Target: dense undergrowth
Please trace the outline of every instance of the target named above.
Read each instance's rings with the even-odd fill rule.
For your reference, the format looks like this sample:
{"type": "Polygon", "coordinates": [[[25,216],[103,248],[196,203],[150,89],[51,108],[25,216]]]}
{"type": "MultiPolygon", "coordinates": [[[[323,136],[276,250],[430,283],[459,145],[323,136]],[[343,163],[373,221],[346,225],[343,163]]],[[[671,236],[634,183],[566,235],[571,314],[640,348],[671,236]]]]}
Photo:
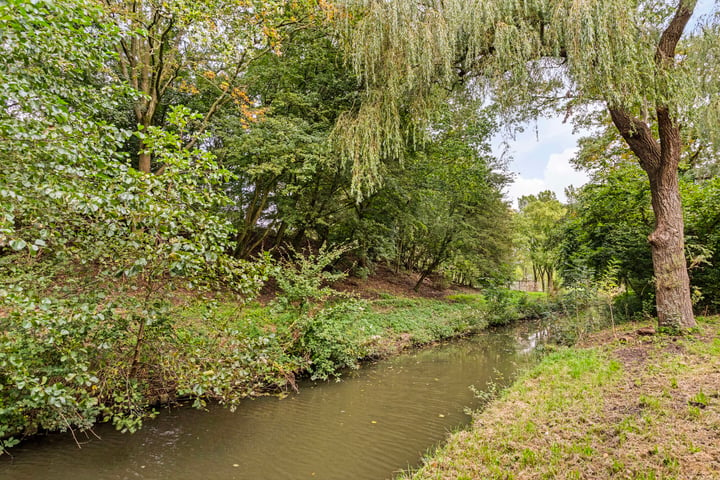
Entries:
{"type": "Polygon", "coordinates": [[[407,298],[384,295],[378,300],[364,300],[332,290],[324,283],[335,278],[317,265],[332,260],[332,254],[326,258],[307,258],[294,265],[267,267],[279,286],[276,298],[266,304],[248,303],[217,293],[205,296],[181,290],[149,304],[136,299],[135,310],[127,310],[128,300],[119,301],[102,292],[64,299],[6,292],[5,309],[0,317],[3,329],[2,387],[0,391],[0,436],[4,450],[17,444],[23,437],[45,431],[91,428],[97,421],[111,422],[121,431],[135,431],[144,419],[155,415],[154,405],[186,399],[201,409],[209,400],[232,406],[244,397],[292,390],[299,374],[321,379],[340,375],[343,369],[356,367],[361,359],[384,357],[408,347],[468,333],[521,318],[535,317],[549,306],[545,297],[517,292],[504,294],[462,294],[443,299],[407,298]]]}

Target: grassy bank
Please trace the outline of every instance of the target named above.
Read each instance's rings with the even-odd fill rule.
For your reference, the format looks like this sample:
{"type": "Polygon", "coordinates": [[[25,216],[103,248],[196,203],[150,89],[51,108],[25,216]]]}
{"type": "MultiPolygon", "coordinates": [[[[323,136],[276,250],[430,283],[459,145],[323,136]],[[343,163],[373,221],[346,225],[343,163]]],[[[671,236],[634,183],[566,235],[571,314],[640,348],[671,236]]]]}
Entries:
{"type": "Polygon", "coordinates": [[[559,350],[549,355],[483,411],[477,414],[470,429],[452,435],[447,444],[425,460],[425,467],[405,479],[590,479],[607,478],[632,479],[719,479],[720,472],[720,318],[700,318],[698,332],[684,337],[644,336],[637,334],[638,324],[633,324],[592,335],[578,347],[559,350]]]}
{"type": "Polygon", "coordinates": [[[361,360],[395,354],[408,347],[462,335],[485,328],[488,324],[507,322],[526,315],[522,309],[539,301],[513,293],[510,309],[500,310],[496,301],[473,292],[450,298],[408,298],[382,294],[372,301],[335,294],[326,297],[324,288],[315,287],[290,294],[283,291],[267,303],[244,304],[215,295],[214,299],[178,295],[163,304],[159,314],[133,322],[123,321],[123,312],[109,305],[99,313],[91,306],[71,308],[59,303],[29,303],[25,313],[34,315],[32,322],[19,311],[0,318],[8,328],[2,338],[5,355],[0,362],[6,373],[0,393],[0,450],[12,447],[23,437],[45,431],[91,428],[97,421],[111,422],[122,431],[135,431],[144,420],[155,415],[155,405],[189,399],[198,408],[210,401],[232,405],[249,396],[294,390],[297,376],[307,375],[320,380],[341,374],[344,369],[357,367],[361,360]]]}

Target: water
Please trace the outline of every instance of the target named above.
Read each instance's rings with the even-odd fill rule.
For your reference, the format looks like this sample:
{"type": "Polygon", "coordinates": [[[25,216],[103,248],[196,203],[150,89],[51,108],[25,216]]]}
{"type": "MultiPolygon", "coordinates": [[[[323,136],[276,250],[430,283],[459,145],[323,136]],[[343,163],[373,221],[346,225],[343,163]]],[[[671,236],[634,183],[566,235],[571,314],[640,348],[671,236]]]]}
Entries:
{"type": "Polygon", "coordinates": [[[448,432],[467,423],[471,419],[463,410],[480,406],[469,387],[485,388],[489,382],[506,383],[518,369],[533,362],[533,349],[538,340],[538,330],[526,325],[518,328],[494,330],[469,338],[417,351],[363,367],[345,376],[342,382],[300,383],[300,392],[283,399],[268,397],[244,401],[234,413],[220,407],[211,407],[209,413],[182,407],[165,411],[136,434],[120,434],[104,424],[94,429],[99,438],[80,434],[80,449],[70,435],[51,435],[24,443],[12,450],[12,457],[0,456],[0,479],[29,480],[202,479],[328,479],[379,480],[393,477],[400,470],[418,466],[427,451],[445,438],[448,432]]]}

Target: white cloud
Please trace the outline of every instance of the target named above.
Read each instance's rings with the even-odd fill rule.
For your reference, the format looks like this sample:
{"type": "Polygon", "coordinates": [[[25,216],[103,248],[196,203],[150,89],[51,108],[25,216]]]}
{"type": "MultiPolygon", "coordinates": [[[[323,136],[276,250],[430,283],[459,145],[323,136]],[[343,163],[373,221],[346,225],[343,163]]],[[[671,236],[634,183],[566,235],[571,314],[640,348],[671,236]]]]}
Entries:
{"type": "Polygon", "coordinates": [[[543,178],[526,178],[521,175],[517,177],[513,183],[508,187],[507,196],[514,207],[517,207],[517,200],[520,196],[538,193],[545,190],[550,190],[554,191],[561,202],[567,201],[564,191],[566,187],[570,186],[579,187],[585,184],[589,179],[588,175],[584,172],[575,170],[569,161],[577,154],[577,146],[564,149],[561,153],[554,153],[549,156],[547,163],[543,172],[543,178]]]}
{"type": "Polygon", "coordinates": [[[513,137],[508,131],[502,130],[495,135],[492,139],[493,151],[499,154],[504,151],[505,143],[509,148],[508,153],[516,159],[525,157],[546,145],[575,145],[577,136],[573,133],[573,125],[558,117],[544,117],[534,121],[529,122],[521,126],[524,131],[516,133],[513,137]]]}
{"type": "Polygon", "coordinates": [[[547,189],[544,179],[533,178],[527,179],[520,176],[515,178],[514,182],[508,186],[507,196],[512,203],[513,207],[517,207],[517,199],[522,196],[534,194],[547,189]]]}
{"type": "Polygon", "coordinates": [[[544,177],[551,190],[556,191],[560,200],[565,201],[564,189],[568,186],[572,185],[576,187],[580,187],[589,181],[589,175],[585,172],[576,170],[569,161],[577,155],[578,147],[568,148],[558,154],[551,154],[544,172],[544,177]]]}

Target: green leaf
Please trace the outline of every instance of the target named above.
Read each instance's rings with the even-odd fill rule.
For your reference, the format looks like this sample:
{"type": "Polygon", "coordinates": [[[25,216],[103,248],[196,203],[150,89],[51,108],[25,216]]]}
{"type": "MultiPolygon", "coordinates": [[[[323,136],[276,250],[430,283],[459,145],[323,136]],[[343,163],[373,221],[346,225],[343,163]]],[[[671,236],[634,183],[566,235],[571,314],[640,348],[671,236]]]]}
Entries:
{"type": "Polygon", "coordinates": [[[24,240],[20,239],[16,239],[9,242],[10,247],[17,251],[24,249],[27,245],[27,244],[24,240]]]}

